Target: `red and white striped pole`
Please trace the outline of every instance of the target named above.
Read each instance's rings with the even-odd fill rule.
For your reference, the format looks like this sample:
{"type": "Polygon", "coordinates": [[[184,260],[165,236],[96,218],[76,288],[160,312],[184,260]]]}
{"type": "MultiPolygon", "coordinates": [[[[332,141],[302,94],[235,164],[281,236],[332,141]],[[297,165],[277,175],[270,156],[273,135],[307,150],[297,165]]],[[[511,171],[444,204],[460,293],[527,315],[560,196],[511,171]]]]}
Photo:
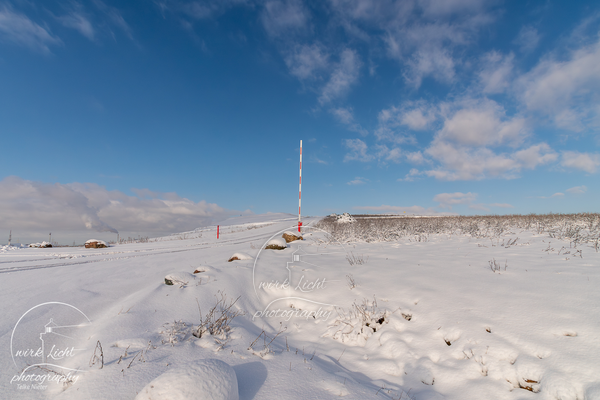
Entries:
{"type": "Polygon", "coordinates": [[[301,232],[301,228],[302,224],[301,219],[301,194],[302,174],[302,140],[300,140],[300,164],[299,185],[299,200],[298,221],[298,232],[301,232]]]}

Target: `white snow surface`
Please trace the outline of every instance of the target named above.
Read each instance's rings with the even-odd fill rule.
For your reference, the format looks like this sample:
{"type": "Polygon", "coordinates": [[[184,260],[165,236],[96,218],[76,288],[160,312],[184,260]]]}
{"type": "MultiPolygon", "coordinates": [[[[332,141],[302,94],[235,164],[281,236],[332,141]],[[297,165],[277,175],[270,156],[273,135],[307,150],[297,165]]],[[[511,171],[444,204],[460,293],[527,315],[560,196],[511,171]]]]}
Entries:
{"type": "MultiPolygon", "coordinates": [[[[53,248],[51,253],[27,248],[0,252],[0,302],[4,305],[0,328],[0,399],[142,399],[152,381],[171,391],[194,391],[204,378],[193,379],[208,359],[218,359],[235,370],[240,400],[354,399],[543,400],[600,400],[600,254],[590,245],[577,246],[533,231],[515,231],[494,239],[440,234],[419,242],[408,238],[392,242],[328,244],[324,233],[309,228],[317,219],[305,219],[305,240],[293,242],[283,251],[263,251],[264,243],[295,227],[295,221],[264,218],[223,228],[217,240],[215,227],[191,238],[116,245],[107,249],[53,248]],[[43,309],[51,302],[72,305],[90,318],[69,331],[74,350],[61,353],[46,369],[26,368],[43,360],[23,352],[37,349],[50,317],[56,325],[68,324],[61,315],[43,309]],[[238,314],[224,329],[193,336],[218,301],[238,314]],[[193,284],[167,286],[163,278],[174,271],[189,273],[200,267],[193,284]],[[67,377],[68,368],[76,369],[69,381],[34,383],[27,376],[67,377]],[[232,253],[247,253],[252,259],[228,263],[232,253]],[[497,260],[501,271],[492,272],[489,261],[497,260]],[[99,342],[102,347],[103,367],[100,361],[99,342]],[[519,237],[515,245],[502,245],[519,237]],[[350,264],[352,258],[365,261],[350,264]]],[[[214,367],[214,378],[224,388],[233,383],[230,375],[214,367]]]]}
{"type": "Polygon", "coordinates": [[[298,216],[296,215],[285,213],[268,213],[264,214],[250,214],[230,217],[226,219],[217,222],[213,225],[232,226],[254,224],[269,224],[274,222],[278,222],[287,221],[291,224],[298,219],[298,216]]]}
{"type": "Polygon", "coordinates": [[[218,359],[201,359],[185,365],[174,367],[148,383],[135,398],[135,400],[239,400],[237,377],[233,368],[226,363],[218,359]]]}

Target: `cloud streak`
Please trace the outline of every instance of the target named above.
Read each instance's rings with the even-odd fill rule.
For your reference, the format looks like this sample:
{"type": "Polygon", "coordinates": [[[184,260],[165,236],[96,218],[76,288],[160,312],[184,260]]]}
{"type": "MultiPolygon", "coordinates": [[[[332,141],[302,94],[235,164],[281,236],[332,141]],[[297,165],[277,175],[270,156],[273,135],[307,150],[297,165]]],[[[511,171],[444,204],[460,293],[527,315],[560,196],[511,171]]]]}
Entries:
{"type": "Polygon", "coordinates": [[[25,46],[42,53],[49,54],[50,50],[49,46],[62,44],[62,42],[48,30],[34,22],[26,16],[15,12],[4,6],[0,11],[0,40],[11,42],[15,44],[25,46]]]}

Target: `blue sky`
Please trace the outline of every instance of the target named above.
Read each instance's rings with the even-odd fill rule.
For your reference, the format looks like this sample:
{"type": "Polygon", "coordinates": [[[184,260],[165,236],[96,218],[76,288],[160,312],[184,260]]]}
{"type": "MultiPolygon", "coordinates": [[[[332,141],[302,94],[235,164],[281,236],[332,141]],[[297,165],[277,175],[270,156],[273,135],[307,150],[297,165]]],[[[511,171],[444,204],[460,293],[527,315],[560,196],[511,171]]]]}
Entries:
{"type": "Polygon", "coordinates": [[[352,0],[303,1],[287,0],[156,1],[114,2],[98,0],[60,2],[0,1],[0,215],[0,231],[93,230],[158,233],[191,229],[231,214],[297,211],[299,140],[304,142],[303,213],[322,216],[334,212],[381,212],[485,214],[568,212],[598,212],[600,157],[600,5],[592,1],[352,0]]]}

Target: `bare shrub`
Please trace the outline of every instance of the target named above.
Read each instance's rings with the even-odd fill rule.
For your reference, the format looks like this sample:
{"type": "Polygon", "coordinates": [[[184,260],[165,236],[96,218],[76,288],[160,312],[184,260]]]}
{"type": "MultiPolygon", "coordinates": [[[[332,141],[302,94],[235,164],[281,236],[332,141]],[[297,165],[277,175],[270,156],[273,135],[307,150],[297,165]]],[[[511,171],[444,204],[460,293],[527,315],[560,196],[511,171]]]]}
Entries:
{"type": "MultiPolygon", "coordinates": [[[[491,270],[495,273],[498,272],[498,274],[501,270],[501,265],[494,259],[493,259],[488,262],[491,270]]],[[[504,267],[504,271],[506,271],[507,267],[507,262],[506,260],[504,267]]]]}
{"type": "Polygon", "coordinates": [[[378,308],[377,302],[374,297],[372,303],[365,299],[359,304],[354,302],[348,311],[341,308],[336,308],[338,316],[324,336],[328,336],[336,340],[364,345],[369,337],[380,329],[388,320],[389,312],[378,308]]]}
{"type": "Polygon", "coordinates": [[[177,321],[173,321],[172,323],[167,323],[163,324],[163,330],[158,332],[165,337],[161,340],[162,344],[171,344],[173,347],[176,343],[184,341],[189,333],[187,324],[181,320],[177,321]]]}
{"type": "Polygon", "coordinates": [[[357,285],[352,274],[350,274],[346,275],[346,276],[349,287],[351,290],[356,287],[357,287],[357,285]]]}
{"type": "MultiPolygon", "coordinates": [[[[280,323],[280,328],[276,334],[271,337],[266,333],[264,329],[261,332],[253,342],[249,344],[248,350],[254,354],[262,358],[269,354],[273,353],[272,345],[276,338],[286,331],[288,327],[283,327],[282,323],[280,323]],[[255,347],[260,341],[262,337],[262,348],[258,349],[259,345],[256,349],[255,347]]],[[[287,345],[287,337],[286,339],[286,347],[289,352],[289,348],[287,345]]]]}
{"type": "Polygon", "coordinates": [[[104,356],[102,347],[100,341],[98,340],[92,356],[89,363],[90,367],[98,363],[100,364],[100,369],[102,369],[104,365],[104,356]]]}
{"type": "Polygon", "coordinates": [[[227,335],[231,329],[231,323],[235,317],[246,314],[240,310],[231,310],[235,304],[239,299],[240,295],[234,300],[232,300],[227,304],[227,297],[224,293],[219,291],[216,296],[216,303],[207,313],[203,318],[202,313],[199,303],[198,305],[200,316],[200,325],[194,330],[193,335],[200,338],[207,334],[223,340],[227,339],[227,335]]]}
{"type": "Polygon", "coordinates": [[[361,265],[366,264],[367,260],[368,262],[368,256],[366,261],[363,255],[357,256],[359,255],[354,255],[352,251],[349,255],[347,253],[346,258],[347,260],[351,266],[356,265],[361,265]]]}

